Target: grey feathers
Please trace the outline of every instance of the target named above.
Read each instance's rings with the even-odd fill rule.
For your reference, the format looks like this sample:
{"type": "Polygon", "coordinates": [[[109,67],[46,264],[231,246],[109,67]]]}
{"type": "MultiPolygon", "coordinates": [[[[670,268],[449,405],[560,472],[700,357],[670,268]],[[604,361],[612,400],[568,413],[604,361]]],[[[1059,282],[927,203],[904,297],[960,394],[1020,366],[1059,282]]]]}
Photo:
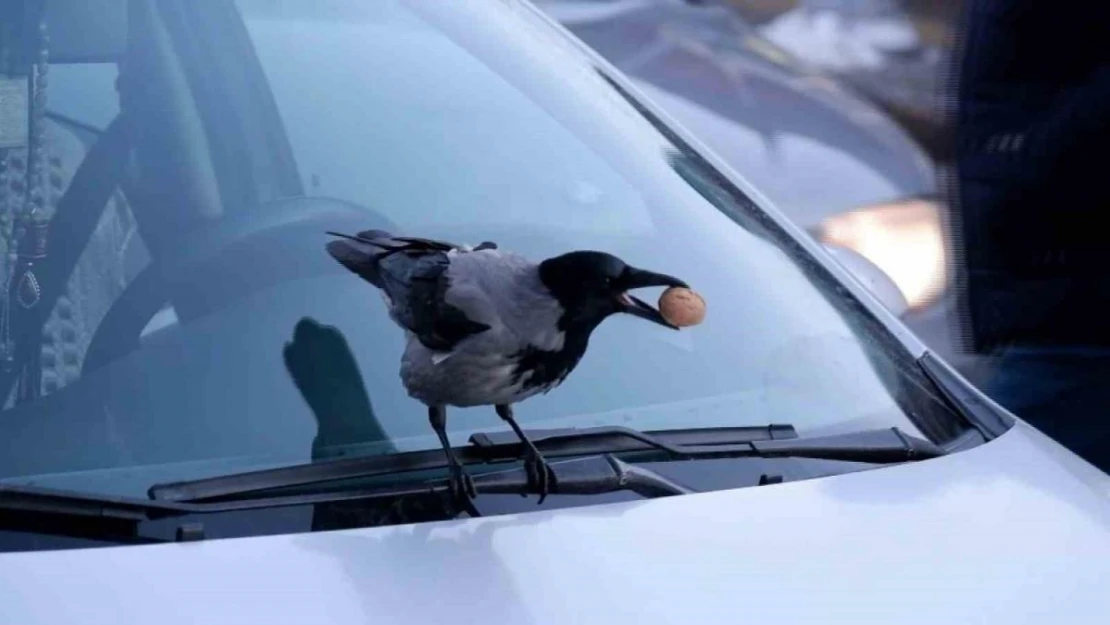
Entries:
{"type": "Polygon", "coordinates": [[[559,386],[584,357],[591,332],[607,317],[622,311],[675,329],[656,309],[627,293],[627,289],[651,286],[686,286],[680,279],[630,266],[612,254],[582,249],[536,263],[486,242],[472,248],[435,240],[394,236],[381,231],[366,231],[354,236],[332,233],[341,238],[326,245],[329,253],[347,268],[382,291],[391,318],[405,330],[407,339],[399,373],[407,394],[429,406],[428,418],[447,455],[453,495],[468,504],[478,491],[454,453],[446,429],[446,406],[494,405],[500,418],[509,424],[521,440],[529,486],[541,494],[540,502],[557,482],[555,474],[514,419],[511,405],[559,386]]]}
{"type": "Polygon", "coordinates": [[[487,242],[473,248],[433,240],[393,236],[379,231],[366,231],[354,237],[345,236],[326,245],[329,253],[348,269],[383,291],[393,320],[408,332],[409,341],[402,359],[401,377],[410,395],[430,405],[447,404],[458,406],[511,403],[547,388],[530,388],[527,375],[521,375],[518,362],[520,354],[563,349],[564,337],[558,322],[564,311],[540,281],[536,264],[524,257],[497,249],[496,245],[487,242]]]}
{"type": "Polygon", "coordinates": [[[454,254],[458,246],[434,240],[392,236],[382,231],[364,231],[353,237],[336,234],[344,238],[329,243],[326,248],[332,256],[347,268],[383,291],[390,306],[390,317],[429,348],[435,350],[448,350],[464,338],[488,330],[490,326],[476,321],[447,301],[450,282],[447,271],[451,261],[449,254],[454,254]]]}

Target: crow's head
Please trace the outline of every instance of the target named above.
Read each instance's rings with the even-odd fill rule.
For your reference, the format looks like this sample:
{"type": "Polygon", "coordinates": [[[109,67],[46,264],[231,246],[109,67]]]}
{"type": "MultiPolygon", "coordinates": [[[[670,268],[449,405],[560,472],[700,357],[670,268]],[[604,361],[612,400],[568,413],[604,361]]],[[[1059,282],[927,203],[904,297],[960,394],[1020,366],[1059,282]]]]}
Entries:
{"type": "Polygon", "coordinates": [[[674,329],[678,329],[665,320],[658,310],[627,292],[633,289],[656,286],[687,287],[686,283],[674,277],[632,267],[613,255],[594,251],[576,251],[542,261],[539,266],[540,280],[566,310],[562,325],[592,328],[614,313],[627,313],[674,329]]]}

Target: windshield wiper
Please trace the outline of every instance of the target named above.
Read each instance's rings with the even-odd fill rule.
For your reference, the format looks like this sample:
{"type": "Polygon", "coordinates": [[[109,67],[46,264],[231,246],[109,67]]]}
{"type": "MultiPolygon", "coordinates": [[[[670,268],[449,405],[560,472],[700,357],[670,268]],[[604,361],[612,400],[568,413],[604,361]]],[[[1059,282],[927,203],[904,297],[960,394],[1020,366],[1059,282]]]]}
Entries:
{"type": "MultiPolygon", "coordinates": [[[[667,431],[647,433],[620,427],[526,431],[537,447],[547,458],[625,454],[656,453],[672,459],[700,459],[754,457],[796,457],[883,464],[912,461],[940,456],[946,452],[932,443],[906,434],[895,428],[871,430],[832,436],[797,438],[792,426],[779,425],[753,428],[719,428],[667,431]]],[[[155,500],[197,503],[240,500],[264,495],[268,491],[310,486],[321,487],[333,482],[447,468],[445,458],[438,449],[331,461],[152,486],[148,494],[155,500]]],[[[520,461],[525,453],[522,444],[509,432],[472,434],[469,445],[454,449],[461,463],[469,465],[520,461]]],[[[552,494],[565,493],[570,486],[556,471],[557,484],[552,494]]],[[[482,488],[482,476],[475,475],[475,482],[479,492],[493,492],[482,488]]],[[[526,492],[522,486],[513,492],[526,492]]],[[[384,493],[390,489],[369,490],[384,493]]]]}
{"type": "MultiPolygon", "coordinates": [[[[329,482],[447,467],[440,450],[327,462],[151,487],[149,499],[93,495],[26,486],[0,485],[0,529],[136,544],[163,542],[173,539],[143,536],[139,528],[148,521],[217,513],[357,501],[372,505],[397,501],[405,497],[434,497],[450,503],[448,479],[399,481],[385,487],[326,487],[329,482]],[[317,486],[310,492],[282,492],[300,486],[317,486]]],[[[649,499],[697,492],[654,471],[617,458],[616,454],[644,455],[648,453],[674,459],[799,457],[882,464],[914,461],[945,455],[943,449],[893,428],[857,432],[831,436],[798,438],[789,425],[754,428],[722,428],[645,433],[618,427],[538,431],[530,432],[538,447],[551,456],[579,456],[551,463],[557,479],[552,494],[592,495],[629,490],[649,499]]],[[[518,461],[523,451],[518,440],[500,432],[472,435],[471,445],[458,450],[460,457],[469,463],[518,461]]],[[[523,467],[474,475],[475,486],[480,494],[527,494],[531,486],[523,467]]],[[[204,524],[182,522],[176,529],[176,541],[204,539],[204,524]]]]}
{"type": "MultiPolygon", "coordinates": [[[[142,534],[142,524],[163,519],[225,512],[254,510],[359,500],[370,505],[409,496],[442,496],[446,502],[451,487],[445,479],[434,482],[389,488],[364,489],[206,503],[166,502],[124,497],[103,496],[28,486],[0,485],[0,530],[16,531],[126,544],[151,544],[171,541],[142,534]]],[[[692,493],[696,491],[666,478],[650,470],[630,465],[610,455],[593,455],[585,458],[555,462],[552,466],[557,470],[563,494],[593,495],[627,490],[648,498],[692,493]]],[[[521,467],[510,470],[483,474],[475,480],[482,492],[515,494],[527,491],[529,484],[528,476],[521,467]]],[[[204,524],[197,522],[179,524],[176,531],[176,542],[205,539],[204,524]]],[[[458,512],[444,510],[447,518],[458,512]]]]}
{"type": "MultiPolygon", "coordinates": [[[[158,500],[199,502],[250,495],[264,491],[302,486],[312,486],[339,481],[447,468],[445,456],[439,448],[418,451],[340,459],[188,481],[153,485],[148,491],[150,498],[158,500]]],[[[676,457],[687,457],[690,451],[710,447],[719,450],[727,446],[754,442],[796,438],[797,434],[791,425],[688,429],[646,432],[620,427],[573,428],[525,431],[547,458],[570,457],[606,453],[622,453],[656,451],[676,457]]],[[[519,461],[523,457],[524,447],[511,431],[472,434],[469,445],[453,448],[460,463],[468,466],[519,461]]]]}

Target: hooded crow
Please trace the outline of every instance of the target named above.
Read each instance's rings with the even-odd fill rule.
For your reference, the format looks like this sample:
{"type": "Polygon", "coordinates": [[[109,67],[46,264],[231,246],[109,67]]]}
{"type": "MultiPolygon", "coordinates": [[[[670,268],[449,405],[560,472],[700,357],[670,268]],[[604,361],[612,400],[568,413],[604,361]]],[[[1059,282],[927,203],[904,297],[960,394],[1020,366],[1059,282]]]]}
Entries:
{"type": "Polygon", "coordinates": [[[351,235],[328,232],[339,239],[327,243],[327,251],[342,265],[380,290],[392,320],[405,331],[407,344],[401,360],[400,377],[409,395],[428,406],[429,421],[446,453],[452,477],[452,492],[466,503],[477,494],[472,480],[455,456],[446,436],[446,407],[492,405],[523,443],[528,478],[541,503],[554,486],[555,474],[513,417],[512,405],[538,394],[547,392],[561,384],[584,356],[591,332],[613,313],[627,313],[676,330],[656,309],[627,292],[633,288],[658,286],[687,287],[677,278],[632,267],[609,253],[578,250],[537,263],[488,242],[472,248],[435,240],[397,236],[374,230],[351,235]]]}

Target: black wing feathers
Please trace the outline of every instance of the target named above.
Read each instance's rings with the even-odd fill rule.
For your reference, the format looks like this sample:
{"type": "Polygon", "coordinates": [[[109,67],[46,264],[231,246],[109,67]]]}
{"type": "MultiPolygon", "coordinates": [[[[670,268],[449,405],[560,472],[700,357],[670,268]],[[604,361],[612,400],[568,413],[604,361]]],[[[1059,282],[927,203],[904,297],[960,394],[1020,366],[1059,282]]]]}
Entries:
{"type": "Polygon", "coordinates": [[[491,326],[468,319],[464,312],[446,302],[445,295],[450,286],[447,271],[450,261],[447,252],[460,247],[448,242],[412,237],[397,237],[381,231],[372,230],[361,232],[354,236],[331,233],[378,249],[372,252],[364,252],[357,263],[351,263],[349,249],[341,259],[341,252],[329,247],[329,252],[350,270],[385,291],[391,300],[393,317],[425,346],[435,351],[448,351],[465,338],[488,330],[491,326]]]}
{"type": "Polygon", "coordinates": [[[423,256],[414,266],[414,270],[410,275],[406,305],[411,323],[408,327],[427,348],[439,351],[448,351],[460,341],[470,336],[488,330],[490,326],[469,319],[462,311],[446,302],[446,292],[449,287],[449,279],[445,272],[449,263],[445,253],[423,256]]]}

